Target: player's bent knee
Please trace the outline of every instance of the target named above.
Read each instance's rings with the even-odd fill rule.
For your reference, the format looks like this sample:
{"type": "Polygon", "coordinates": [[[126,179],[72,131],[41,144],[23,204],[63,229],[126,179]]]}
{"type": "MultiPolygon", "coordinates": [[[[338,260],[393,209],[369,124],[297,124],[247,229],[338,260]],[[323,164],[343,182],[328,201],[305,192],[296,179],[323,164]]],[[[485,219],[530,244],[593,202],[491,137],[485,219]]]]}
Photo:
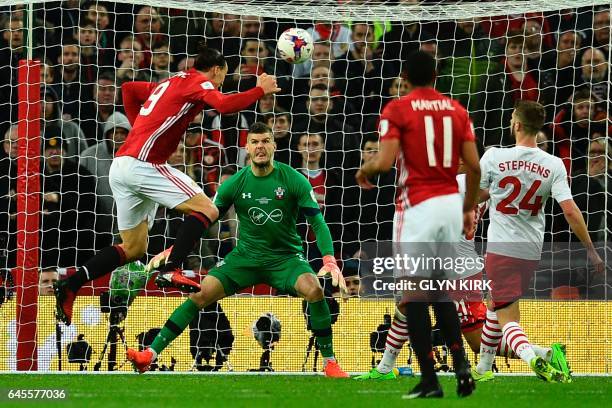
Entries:
{"type": "Polygon", "coordinates": [[[311,285],[309,285],[303,292],[304,299],[308,302],[316,302],[321,300],[324,299],[324,294],[323,290],[318,283],[311,285]]]}
{"type": "Polygon", "coordinates": [[[143,242],[125,242],[121,245],[126,257],[126,262],[131,262],[140,259],[145,255],[147,246],[145,239],[143,242]]]}
{"type": "Polygon", "coordinates": [[[219,280],[211,276],[207,276],[203,281],[201,285],[201,290],[198,292],[190,295],[191,300],[201,309],[225,297],[225,294],[223,286],[219,280]]]}

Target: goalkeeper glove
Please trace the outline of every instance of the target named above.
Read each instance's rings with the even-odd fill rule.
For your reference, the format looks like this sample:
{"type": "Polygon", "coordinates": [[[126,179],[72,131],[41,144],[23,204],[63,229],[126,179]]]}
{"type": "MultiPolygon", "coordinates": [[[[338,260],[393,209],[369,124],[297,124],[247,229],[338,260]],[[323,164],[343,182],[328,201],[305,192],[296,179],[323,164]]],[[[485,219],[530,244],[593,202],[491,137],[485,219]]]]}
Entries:
{"type": "Polygon", "coordinates": [[[348,297],[347,287],[343,276],[337,264],[335,257],[332,255],[324,255],[323,258],[323,266],[320,270],[317,276],[322,277],[330,275],[332,280],[332,285],[339,287],[340,293],[342,298],[345,299],[348,297]]]}

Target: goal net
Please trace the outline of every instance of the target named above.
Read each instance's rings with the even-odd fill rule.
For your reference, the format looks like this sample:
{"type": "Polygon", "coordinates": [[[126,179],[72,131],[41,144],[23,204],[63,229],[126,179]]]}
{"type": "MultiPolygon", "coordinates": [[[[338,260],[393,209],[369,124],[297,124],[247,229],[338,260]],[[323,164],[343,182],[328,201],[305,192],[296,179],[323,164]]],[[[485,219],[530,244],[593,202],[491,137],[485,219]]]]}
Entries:
{"type": "MultiPolygon", "coordinates": [[[[190,176],[211,198],[220,184],[249,162],[244,149],[247,128],[257,120],[272,126],[277,147],[275,159],[295,167],[309,179],[327,222],[352,296],[346,303],[335,297],[330,282],[323,282],[333,316],[334,350],[346,371],[367,371],[380,357],[394,304],[392,292],[380,286],[387,277],[375,273],[372,257],[378,244],[392,240],[396,171],[375,178],[376,188],[366,191],[356,186],[355,173],[363,161],[371,160],[378,148],[378,119],[383,106],[409,91],[401,75],[409,52],[421,49],[437,58],[436,89],[462,102],[472,117],[481,153],[490,146],[511,146],[510,117],[516,99],[540,101],[546,108],[546,125],[538,135],[539,147],[562,158],[571,178],[572,191],[593,239],[607,261],[610,215],[609,177],[610,49],[610,5],[607,0],[459,1],[182,1],[0,1],[0,134],[4,139],[0,163],[0,370],[125,370],[125,347],[147,346],[170,314],[185,298],[178,290],[159,290],[140,265],[133,264],[85,285],[79,293],[71,327],[56,323],[51,283],[70,275],[99,249],[119,241],[114,202],[108,181],[110,162],[131,128],[122,106],[121,84],[130,81],[159,82],[192,66],[200,40],[224,53],[229,68],[222,92],[249,90],[262,72],[276,75],[282,91],[237,114],[223,115],[207,108],[191,124],[169,163],[190,176]],[[312,59],[300,65],[290,65],[276,54],[276,38],[289,27],[305,28],[315,40],[312,59]]],[[[259,284],[206,309],[160,357],[157,369],[180,371],[320,371],[322,361],[308,331],[308,314],[300,300],[259,284]]],[[[533,343],[545,345],[558,341],[567,344],[571,368],[577,373],[610,373],[612,358],[610,331],[610,274],[595,274],[575,257],[580,242],[571,234],[559,208],[548,201],[545,255],[521,307],[524,329],[533,343]]],[[[232,210],[203,239],[186,260],[185,276],[197,281],[235,246],[238,225],[232,210]]],[[[152,224],[146,260],[172,245],[182,218],[176,211],[160,208],[152,224]]],[[[303,221],[299,226],[307,259],[317,271],[322,264],[313,233],[303,221]]],[[[516,360],[497,357],[500,372],[525,372],[528,367],[516,360]]],[[[476,236],[477,244],[486,240],[486,214],[476,236]]],[[[448,364],[442,344],[437,345],[439,369],[448,364]]],[[[412,363],[406,346],[398,360],[401,367],[412,363]]]]}

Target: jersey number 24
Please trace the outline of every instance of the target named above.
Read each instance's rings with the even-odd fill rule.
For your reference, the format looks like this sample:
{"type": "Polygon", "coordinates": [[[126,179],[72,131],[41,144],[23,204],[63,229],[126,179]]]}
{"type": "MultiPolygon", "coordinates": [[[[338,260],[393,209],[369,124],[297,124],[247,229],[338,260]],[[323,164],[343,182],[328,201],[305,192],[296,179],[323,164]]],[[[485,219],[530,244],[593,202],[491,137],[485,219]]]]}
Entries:
{"type": "Polygon", "coordinates": [[[523,186],[520,180],[514,176],[507,176],[499,181],[499,188],[503,189],[510,185],[511,190],[507,197],[501,200],[496,207],[497,211],[507,215],[514,215],[518,214],[519,210],[527,210],[531,211],[531,216],[537,216],[542,205],[542,196],[536,196],[535,194],[542,183],[540,179],[534,181],[518,204],[518,208],[512,205],[519,195],[523,186]]]}

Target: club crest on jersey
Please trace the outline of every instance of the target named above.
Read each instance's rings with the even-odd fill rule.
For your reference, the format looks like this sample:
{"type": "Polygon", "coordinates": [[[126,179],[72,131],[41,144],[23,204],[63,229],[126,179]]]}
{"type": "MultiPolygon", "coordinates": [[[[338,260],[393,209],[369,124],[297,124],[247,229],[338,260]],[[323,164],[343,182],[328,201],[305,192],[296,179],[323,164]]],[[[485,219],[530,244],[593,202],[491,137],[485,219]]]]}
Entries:
{"type": "Polygon", "coordinates": [[[279,186],[274,190],[275,196],[276,199],[280,200],[284,199],[285,189],[279,186]]]}
{"type": "Polygon", "coordinates": [[[211,90],[215,89],[214,85],[209,81],[208,81],[201,83],[201,87],[206,90],[211,90]]]}

